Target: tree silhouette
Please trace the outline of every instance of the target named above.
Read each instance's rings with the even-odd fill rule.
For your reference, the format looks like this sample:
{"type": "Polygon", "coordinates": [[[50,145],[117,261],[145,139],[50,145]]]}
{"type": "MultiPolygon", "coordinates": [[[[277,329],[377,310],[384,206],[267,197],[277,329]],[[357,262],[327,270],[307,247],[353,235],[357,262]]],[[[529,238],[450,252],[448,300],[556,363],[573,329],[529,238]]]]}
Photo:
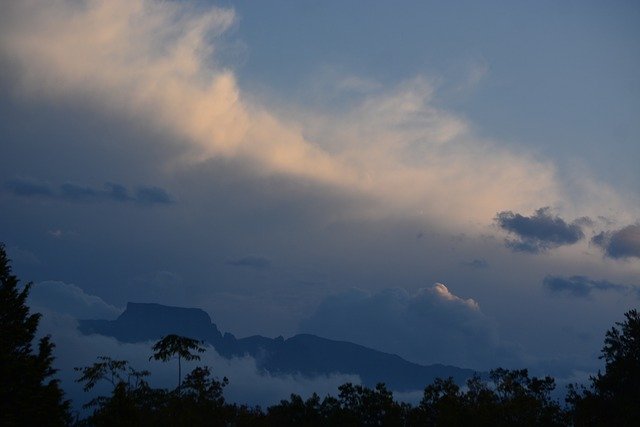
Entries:
{"type": "Polygon", "coordinates": [[[619,322],[606,333],[604,344],[600,358],[605,360],[605,372],[592,377],[589,389],[570,386],[567,398],[567,402],[571,405],[575,425],[636,425],[640,419],[640,314],[634,309],[625,313],[625,321],[619,322]]]}
{"type": "Polygon", "coordinates": [[[156,403],[158,395],[163,393],[150,388],[145,378],[151,374],[147,371],[138,371],[132,368],[127,361],[114,359],[102,355],[99,360],[90,366],[74,369],[82,375],[75,381],[83,384],[83,390],[87,392],[94,388],[98,382],[107,382],[113,386],[110,396],[97,396],[82,406],[86,408],[93,408],[93,414],[86,420],[88,425],[97,426],[126,425],[141,425],[157,407],[156,403]]]}
{"type": "Polygon", "coordinates": [[[153,345],[154,354],[149,359],[159,360],[166,362],[176,355],[178,358],[178,389],[181,385],[181,360],[183,359],[187,361],[200,360],[200,356],[191,352],[203,353],[205,349],[202,345],[204,342],[175,334],[171,334],[165,336],[153,345]]]}
{"type": "Polygon", "coordinates": [[[18,278],[12,272],[4,246],[0,243],[0,425],[65,425],[69,423],[69,402],[63,399],[63,393],[59,386],[59,381],[51,378],[56,371],[52,366],[54,345],[48,336],[39,339],[37,352],[33,352],[32,345],[41,315],[37,313],[31,315],[26,302],[32,283],[27,283],[20,291],[18,278]]]}

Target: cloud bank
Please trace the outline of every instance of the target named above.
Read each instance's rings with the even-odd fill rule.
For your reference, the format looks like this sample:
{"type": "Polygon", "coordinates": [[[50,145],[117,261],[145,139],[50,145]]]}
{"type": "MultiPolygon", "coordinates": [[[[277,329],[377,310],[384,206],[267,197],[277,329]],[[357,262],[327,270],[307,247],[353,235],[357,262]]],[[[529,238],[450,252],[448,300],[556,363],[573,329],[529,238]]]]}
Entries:
{"type": "Polygon", "coordinates": [[[424,364],[443,363],[479,369],[490,368],[497,360],[508,361],[516,356],[499,339],[493,322],[481,312],[477,302],[472,299],[464,299],[452,294],[445,285],[437,283],[431,287],[422,288],[413,293],[397,288],[371,293],[355,289],[326,298],[311,317],[302,322],[300,331],[330,338],[349,341],[399,355],[412,361],[424,364]]]}
{"type": "MultiPolygon", "coordinates": [[[[28,99],[44,97],[55,100],[70,100],[90,105],[97,111],[128,116],[175,139],[183,148],[182,155],[169,161],[181,164],[213,158],[235,159],[260,174],[281,175],[310,181],[370,200],[360,210],[359,215],[403,215],[467,227],[483,224],[502,206],[531,210],[533,200],[551,203],[561,198],[553,167],[524,154],[517,154],[474,136],[463,119],[435,105],[434,85],[421,76],[387,89],[372,89],[347,111],[339,114],[323,111],[313,111],[276,113],[241,90],[233,71],[218,62],[216,54],[225,32],[237,21],[233,10],[187,3],[146,0],[81,1],[55,0],[44,3],[28,0],[8,4],[0,24],[0,54],[8,64],[17,94],[28,99]]],[[[161,194],[144,191],[136,197],[142,201],[163,199],[161,194]]],[[[93,197],[81,188],[68,188],[74,196],[93,197]]],[[[112,197],[126,196],[117,189],[110,189],[112,197]]],[[[46,191],[34,187],[26,191],[46,191]]]]}

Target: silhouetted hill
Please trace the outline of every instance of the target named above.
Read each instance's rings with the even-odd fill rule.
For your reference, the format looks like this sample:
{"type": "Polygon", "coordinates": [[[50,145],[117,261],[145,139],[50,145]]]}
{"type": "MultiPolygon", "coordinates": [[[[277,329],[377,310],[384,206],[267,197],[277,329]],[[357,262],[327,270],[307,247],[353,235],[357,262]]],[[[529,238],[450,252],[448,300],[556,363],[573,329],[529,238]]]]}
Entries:
{"type": "Polygon", "coordinates": [[[249,355],[255,358],[259,367],[273,374],[288,374],[299,373],[307,376],[326,375],[334,373],[357,374],[366,386],[373,386],[379,382],[385,382],[390,389],[401,391],[421,389],[438,377],[442,378],[453,377],[457,383],[462,383],[474,374],[473,370],[437,364],[425,366],[409,362],[398,356],[382,352],[349,342],[332,340],[308,334],[296,335],[286,340],[280,337],[274,339],[261,336],[255,336],[239,339],[229,333],[222,335],[207,313],[200,309],[172,307],[158,304],[128,303],[125,311],[115,321],[101,320],[79,320],[79,330],[85,334],[99,334],[113,337],[122,342],[135,342],[154,341],[168,334],[177,334],[205,341],[213,346],[220,355],[227,358],[249,355]]]}

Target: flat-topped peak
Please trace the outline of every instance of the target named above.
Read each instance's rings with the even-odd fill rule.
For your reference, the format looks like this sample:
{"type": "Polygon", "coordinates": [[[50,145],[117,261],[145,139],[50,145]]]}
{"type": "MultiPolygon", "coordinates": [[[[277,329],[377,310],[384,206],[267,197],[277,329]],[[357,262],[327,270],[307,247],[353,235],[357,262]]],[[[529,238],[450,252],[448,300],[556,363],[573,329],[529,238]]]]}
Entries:
{"type": "Polygon", "coordinates": [[[120,319],[125,320],[130,317],[144,316],[147,321],[151,318],[162,318],[166,319],[168,317],[174,320],[186,321],[190,323],[203,323],[207,325],[212,323],[211,318],[208,313],[201,309],[197,308],[189,308],[173,306],[169,306],[156,303],[144,303],[128,302],[125,311],[121,314],[120,319]]]}
{"type": "Polygon", "coordinates": [[[139,340],[154,340],[171,333],[185,336],[196,339],[216,342],[223,337],[207,312],[201,309],[170,306],[154,303],[144,303],[128,302],[125,311],[114,321],[99,322],[87,320],[81,322],[84,331],[91,333],[103,333],[108,334],[126,342],[135,342],[139,340]]]}

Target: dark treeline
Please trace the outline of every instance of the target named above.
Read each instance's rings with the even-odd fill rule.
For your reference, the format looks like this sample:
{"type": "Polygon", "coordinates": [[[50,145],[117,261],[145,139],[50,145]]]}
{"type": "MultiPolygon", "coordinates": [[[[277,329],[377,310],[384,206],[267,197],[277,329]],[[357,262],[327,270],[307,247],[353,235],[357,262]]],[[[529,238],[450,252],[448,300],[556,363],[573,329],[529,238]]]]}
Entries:
{"type": "Polygon", "coordinates": [[[152,346],[150,360],[177,361],[177,386],[173,389],[155,388],[149,383],[150,372],[136,369],[126,361],[103,356],[90,366],[77,368],[79,381],[88,392],[99,383],[109,383],[111,391],[106,395],[95,397],[84,405],[92,414],[83,419],[72,415],[69,401],[65,401],[52,367],[53,342],[47,337],[40,339],[37,352],[32,347],[40,315],[30,314],[26,301],[31,284],[21,287],[12,272],[4,249],[0,244],[0,317],[0,425],[173,426],[238,426],[248,425],[283,426],[453,426],[466,425],[489,426],[525,426],[606,425],[611,426],[640,425],[640,314],[632,309],[606,333],[601,357],[605,362],[605,370],[592,377],[586,386],[573,385],[568,388],[565,401],[561,403],[551,397],[556,382],[552,377],[530,377],[527,370],[508,370],[499,368],[491,371],[488,380],[474,375],[463,388],[450,379],[438,379],[425,387],[421,401],[416,405],[395,401],[391,391],[382,383],[373,388],[347,383],[339,387],[335,396],[320,397],[315,393],[307,399],[293,393],[288,399],[265,409],[225,402],[224,391],[228,378],[215,378],[210,367],[200,365],[182,377],[182,361],[199,360],[204,348],[200,341],[169,334],[152,346]]]}

